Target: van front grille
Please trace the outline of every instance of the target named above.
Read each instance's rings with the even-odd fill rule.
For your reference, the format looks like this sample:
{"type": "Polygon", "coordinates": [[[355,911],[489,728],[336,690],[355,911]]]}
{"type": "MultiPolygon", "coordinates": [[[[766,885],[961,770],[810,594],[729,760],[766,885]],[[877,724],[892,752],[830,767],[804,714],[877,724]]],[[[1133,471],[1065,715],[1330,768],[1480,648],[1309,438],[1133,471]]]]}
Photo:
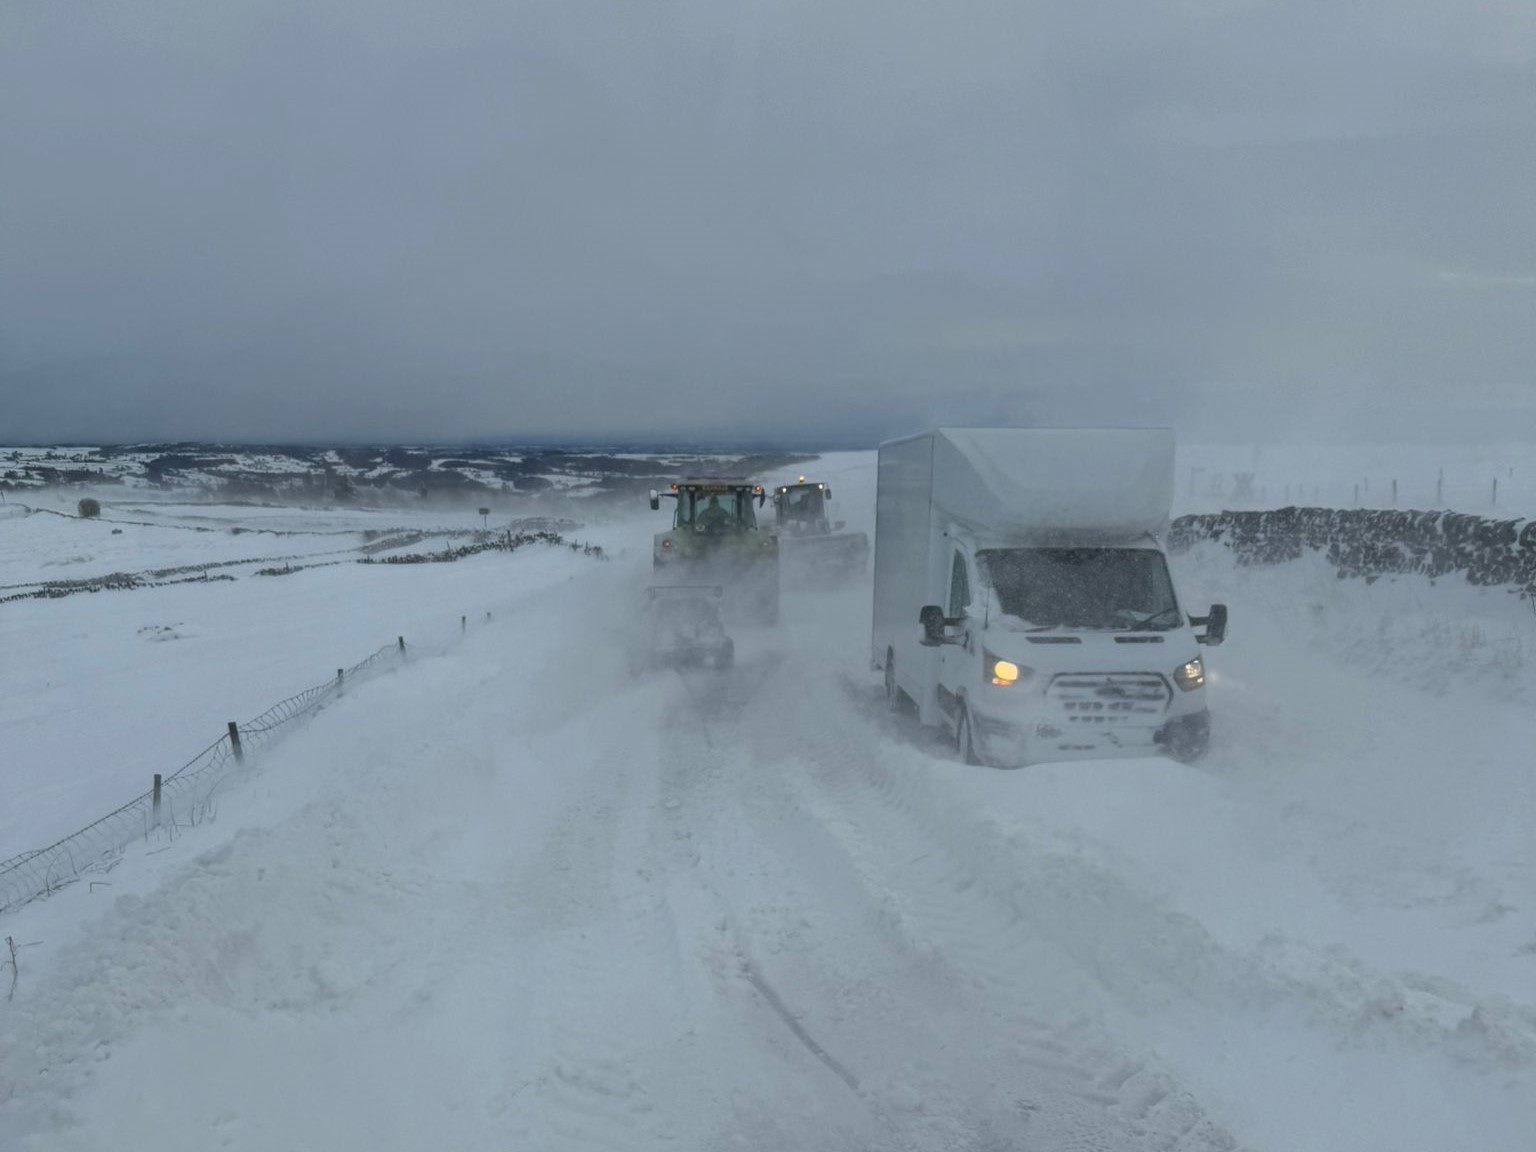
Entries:
{"type": "Polygon", "coordinates": [[[1068,723],[1093,726],[1129,723],[1144,723],[1163,714],[1171,702],[1172,691],[1167,681],[1155,673],[1063,673],[1053,678],[1046,692],[1047,700],[1068,723]]]}

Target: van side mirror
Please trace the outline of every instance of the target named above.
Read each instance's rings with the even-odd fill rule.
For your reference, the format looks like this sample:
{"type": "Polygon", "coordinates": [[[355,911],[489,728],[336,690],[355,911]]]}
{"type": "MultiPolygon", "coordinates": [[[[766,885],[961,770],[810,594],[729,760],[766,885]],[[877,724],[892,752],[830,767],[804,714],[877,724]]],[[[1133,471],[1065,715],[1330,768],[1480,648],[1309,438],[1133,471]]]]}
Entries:
{"type": "Polygon", "coordinates": [[[1228,618],[1228,610],[1226,605],[1217,603],[1212,605],[1207,616],[1201,618],[1191,617],[1191,624],[1205,627],[1206,631],[1202,634],[1197,634],[1196,639],[1199,643],[1211,646],[1218,646],[1224,641],[1228,618]]]}
{"type": "Polygon", "coordinates": [[[654,489],[649,490],[649,505],[652,511],[659,509],[659,493],[654,489]]]}
{"type": "Polygon", "coordinates": [[[942,608],[936,605],[927,605],[920,610],[919,623],[923,631],[923,638],[921,642],[924,646],[934,647],[957,642],[945,634],[945,628],[951,623],[944,615],[942,608]]]}

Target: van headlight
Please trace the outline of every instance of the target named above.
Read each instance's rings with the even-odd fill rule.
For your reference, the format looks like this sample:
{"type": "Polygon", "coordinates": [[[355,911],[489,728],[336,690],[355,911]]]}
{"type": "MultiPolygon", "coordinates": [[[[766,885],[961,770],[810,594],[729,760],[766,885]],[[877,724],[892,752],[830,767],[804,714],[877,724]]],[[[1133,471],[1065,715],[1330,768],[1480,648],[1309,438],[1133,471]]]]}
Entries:
{"type": "Polygon", "coordinates": [[[992,653],[984,650],[984,662],[987,674],[993,686],[1010,686],[1033,676],[1033,669],[999,657],[992,653]]]}
{"type": "Polygon", "coordinates": [[[1197,656],[1176,670],[1174,674],[1174,679],[1180,689],[1186,691],[1191,691],[1204,686],[1205,678],[1202,657],[1197,656]]]}

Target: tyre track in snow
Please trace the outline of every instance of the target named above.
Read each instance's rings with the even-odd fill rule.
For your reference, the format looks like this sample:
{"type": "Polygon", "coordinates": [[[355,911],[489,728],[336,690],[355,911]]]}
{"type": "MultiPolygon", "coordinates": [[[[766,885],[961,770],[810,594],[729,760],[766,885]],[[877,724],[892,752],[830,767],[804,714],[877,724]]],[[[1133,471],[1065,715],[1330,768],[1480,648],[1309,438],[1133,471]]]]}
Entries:
{"type": "MultiPolygon", "coordinates": [[[[569,1148],[611,1148],[626,1139],[641,1147],[654,1143],[654,1133],[646,1131],[647,1090],[626,1046],[629,1030],[611,1026],[624,1018],[610,1013],[621,975],[613,970],[613,958],[626,955],[621,898],[615,883],[619,862],[626,850],[625,805],[635,800],[630,776],[617,765],[599,774],[595,788],[563,816],[538,866],[524,877],[513,900],[529,934],[541,942],[530,971],[530,985],[539,991],[531,1049],[540,1053],[541,1066],[513,1132],[523,1138],[569,1148]]],[[[653,980],[667,973],[650,964],[644,966],[653,980]]],[[[615,746],[604,755],[617,759],[623,751],[615,746]]],[[[664,997],[665,984],[651,990],[664,997]]]]}
{"type": "Polygon", "coordinates": [[[1290,1091],[1307,1092],[1327,1082],[1336,1056],[1367,1055],[1382,1043],[1444,1061],[1514,1069],[1529,1065],[1532,1051],[1530,1014],[1501,1000],[1466,1000],[1459,989],[1425,997],[1414,977],[1376,971],[1352,957],[1320,957],[1311,970],[1278,964],[1265,948],[1254,953],[1225,949],[1195,920],[1083,856],[1039,849],[944,791],[945,774],[975,771],[917,751],[927,738],[888,718],[875,692],[848,678],[842,695],[864,723],[833,722],[815,702],[830,689],[793,679],[774,683],[782,698],[763,701],[766,710],[802,718],[795,732],[802,742],[787,756],[781,733],[759,734],[769,758],[783,763],[782,779],[802,782],[802,802],[840,841],[919,949],[926,946],[1001,1002],[1026,1005],[1017,1022],[1021,1035],[1044,1036],[1048,1066],[1054,1049],[1072,1053],[1067,1063],[1090,1071],[1094,1092],[1113,1092],[1117,1108],[1147,1132],[1150,1146],[1226,1147],[1230,1136],[1213,1124],[1170,1066],[1127,1055],[1121,1037],[1158,1035],[1136,1021],[1173,1014],[1199,1018],[1205,1047],[1246,1040],[1271,1021],[1289,1026],[1289,1047],[1268,1062],[1290,1091]]]}
{"type": "Polygon", "coordinates": [[[764,685],[780,671],[780,653],[740,656],[734,669],[723,675],[682,674],[686,681],[661,721],[662,741],[658,759],[659,805],[653,833],[657,861],[671,873],[667,882],[674,908],[686,908],[694,934],[687,944],[706,960],[717,1019],[723,1020],[729,1054],[715,1071],[730,1097],[730,1120],[717,1126],[705,1148],[774,1150],[796,1146],[859,1151],[910,1147],[874,1115],[849,1084],[857,1079],[779,994],[754,960],[741,909],[753,905],[732,891],[740,882],[756,893],[763,879],[736,804],[740,756],[735,744],[744,716],[754,709],[764,685]]]}
{"type": "MultiPolygon", "coordinates": [[[[1068,1029],[1020,1014],[1004,994],[1019,991],[1019,981],[1003,974],[1008,955],[995,937],[978,940],[967,962],[958,964],[929,938],[917,939],[899,896],[831,831],[836,814],[817,815],[797,781],[829,756],[828,742],[815,724],[806,725],[806,708],[837,711],[841,700],[811,700],[819,691],[788,665],[756,686],[751,710],[714,709],[716,748],[706,771],[682,767],[687,757],[673,753],[676,770],[709,782],[680,820],[701,822],[694,834],[700,878],[722,910],[741,979],[807,1052],[832,1072],[822,1091],[857,1087],[868,1119],[853,1132],[876,1147],[1015,1147],[1022,1141],[1043,1141],[1048,1146],[1212,1149],[1233,1147],[1171,1084],[1118,1052],[1093,1048],[1082,1026],[1068,1029]],[[793,715],[792,734],[775,720],[793,715]]],[[[974,909],[968,925],[941,934],[946,942],[977,935],[974,909]]],[[[709,708],[712,696],[703,688],[692,705],[709,708]]],[[[832,741],[832,760],[849,755],[832,741]]]]}
{"type": "MultiPolygon", "coordinates": [[[[1167,1073],[1112,1039],[1078,1011],[1064,1019],[1062,1004],[1094,1005],[1097,994],[1082,958],[1063,955],[1045,925],[1028,923],[1006,869],[974,855],[984,838],[970,820],[953,824],[934,818],[943,808],[929,796],[901,796],[885,761],[890,749],[847,720],[819,732],[806,732],[818,746],[796,756],[808,770],[781,776],[804,810],[816,818],[892,920],[897,937],[930,965],[952,976],[960,992],[991,1025],[996,1048],[988,1062],[1018,1070],[1016,1092],[1035,1109],[1042,1091],[1074,1097],[1126,1124],[1118,1145],[1159,1149],[1227,1149],[1235,1143],[1167,1073]]],[[[805,687],[791,682],[782,687],[806,704],[805,687]]],[[[943,773],[947,765],[928,763],[926,773],[943,773]]]]}
{"type": "MultiPolygon", "coordinates": [[[[524,1090],[505,1101],[509,1133],[537,1147],[562,1148],[740,1147],[743,1109],[771,1105],[763,1096],[763,1064],[777,1040],[763,1026],[741,1028],[738,987],[742,983],[716,894],[696,879],[700,856],[698,829],[718,807],[718,754],[702,725],[701,702],[726,726],[748,706],[773,666],[745,663],[729,681],[696,685],[661,677],[624,707],[644,708],[666,698],[659,746],[655,711],[602,725],[595,770],[552,827],[532,868],[519,878],[512,896],[521,930],[537,940],[537,957],[528,973],[540,999],[526,1047],[541,1054],[524,1090]]],[[[776,1128],[772,1116],[759,1116],[747,1127],[753,1138],[776,1128]]],[[[790,1141],[800,1147],[813,1137],[801,1128],[790,1141]]],[[[786,1146],[776,1135],[761,1147],[786,1146]]]]}
{"type": "MultiPolygon", "coordinates": [[[[1500,997],[1481,997],[1448,981],[1377,969],[1341,949],[1288,961],[1285,942],[1273,940],[1254,952],[1224,948],[1198,921],[1136,886],[1134,877],[1112,871],[1082,856],[1037,848],[1019,834],[1005,832],[942,793],[942,771],[973,772],[948,759],[934,765],[915,759],[906,747],[914,739],[908,721],[891,716],[877,692],[845,678],[841,689],[866,722],[865,740],[848,743],[849,763],[859,765],[860,788],[845,777],[829,777],[828,794],[860,802],[866,785],[912,826],[926,829],[958,871],[959,883],[1007,912],[1009,919],[1049,941],[1099,989],[1138,1013],[1177,996],[1219,1018],[1249,1012],[1304,1013],[1322,1045],[1361,1045],[1363,1033],[1373,1033],[1422,1052],[1458,1048],[1455,1058],[1526,1067],[1536,1066],[1536,1014],[1500,997]],[[870,755],[870,745],[880,745],[895,755],[870,755]]],[[[1310,950],[1297,943],[1290,950],[1301,955],[1310,950]]]]}
{"type": "MultiPolygon", "coordinates": [[[[644,1148],[667,1145],[675,1136],[656,1099],[667,1100],[672,1069],[668,1057],[690,1028],[692,992],[673,914],[648,865],[655,786],[654,751],[641,730],[604,726],[590,778],[552,826],[534,866],[518,877],[510,894],[517,930],[536,951],[526,976],[537,1000],[523,1048],[535,1055],[526,1090],[506,1102],[508,1132],[533,1146],[578,1149],[644,1148]]],[[[590,720],[583,714],[572,725],[586,727],[590,720]]]]}

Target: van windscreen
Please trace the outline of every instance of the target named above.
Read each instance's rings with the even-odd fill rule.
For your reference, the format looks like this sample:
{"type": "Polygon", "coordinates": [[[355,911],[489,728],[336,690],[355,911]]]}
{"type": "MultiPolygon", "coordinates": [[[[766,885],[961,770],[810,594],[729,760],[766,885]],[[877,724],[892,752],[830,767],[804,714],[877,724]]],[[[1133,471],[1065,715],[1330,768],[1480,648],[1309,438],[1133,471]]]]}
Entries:
{"type": "Polygon", "coordinates": [[[1005,614],[1032,628],[1061,627],[1113,631],[1146,630],[1164,631],[1179,627],[1181,619],[1164,556],[1154,549],[1124,548],[1018,548],[979,551],[976,557],[1005,614]]]}

